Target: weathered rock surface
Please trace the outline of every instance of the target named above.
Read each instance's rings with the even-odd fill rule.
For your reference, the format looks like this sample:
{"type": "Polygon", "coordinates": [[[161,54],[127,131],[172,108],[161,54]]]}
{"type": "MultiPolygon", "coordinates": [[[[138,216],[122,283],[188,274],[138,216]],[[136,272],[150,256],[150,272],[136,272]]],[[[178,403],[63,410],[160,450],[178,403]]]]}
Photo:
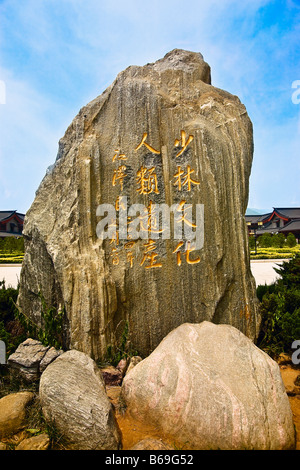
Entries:
{"type": "Polygon", "coordinates": [[[126,373],[126,374],[130,372],[138,363],[142,361],[142,358],[139,356],[134,356],[130,358],[130,359],[126,373]]]}
{"type": "Polygon", "coordinates": [[[174,448],[170,446],[161,440],[154,439],[150,438],[148,438],[138,442],[138,443],[133,446],[130,450],[173,450],[174,452],[174,448]]]}
{"type": "Polygon", "coordinates": [[[23,440],[15,449],[16,450],[37,450],[39,451],[44,450],[48,450],[50,443],[50,439],[48,435],[46,434],[40,434],[23,440]]]}
{"type": "Polygon", "coordinates": [[[39,396],[45,418],[49,421],[54,421],[57,428],[67,443],[68,449],[79,450],[115,450],[120,447],[121,437],[113,412],[112,406],[106,394],[104,382],[100,371],[93,360],[79,351],[72,350],[66,352],[49,365],[41,376],[39,396]]]}
{"type": "Polygon", "coordinates": [[[130,360],[126,358],[124,358],[120,360],[116,367],[116,369],[120,371],[123,377],[126,373],[130,360]]]}
{"type": "Polygon", "coordinates": [[[132,66],[121,72],[103,94],[82,108],[60,141],[57,159],[43,180],[25,220],[24,231],[26,250],[20,280],[19,307],[36,321],[40,320],[40,291],[49,305],[66,308],[65,340],[67,347],[82,351],[94,358],[104,357],[109,345],[114,345],[122,335],[125,321],[129,323],[129,339],[134,350],[146,357],[169,332],[184,322],[198,323],[204,320],[233,325],[252,339],[257,336],[259,320],[255,298],[255,283],[250,271],[247,232],[244,217],[247,205],[249,180],[253,151],[252,125],[244,106],[237,97],[212,86],[210,80],[210,68],[200,54],[176,49],[157,62],[142,67],[132,66]],[[198,248],[174,236],[174,226],[183,223],[187,228],[187,213],[178,221],[171,220],[171,236],[165,239],[156,219],[149,219],[150,208],[154,204],[191,208],[193,212],[193,222],[189,222],[204,238],[203,247],[198,248]],[[97,210],[100,204],[111,204],[118,217],[116,239],[104,240],[98,239],[101,216],[97,210]],[[147,234],[152,228],[151,241],[130,239],[135,222],[139,222],[147,234]],[[134,203],[143,205],[149,209],[148,215],[130,216],[129,209],[134,203]],[[127,238],[118,232],[124,204],[129,211],[125,220],[127,238]],[[196,204],[204,209],[204,219],[195,219],[196,204]]]}
{"type": "Polygon", "coordinates": [[[50,363],[64,352],[61,350],[57,350],[53,347],[43,345],[40,341],[29,338],[20,344],[14,353],[10,355],[7,362],[11,369],[17,372],[21,378],[28,382],[39,380],[41,374],[50,363]]]}
{"type": "Polygon", "coordinates": [[[50,347],[42,359],[39,365],[39,372],[40,374],[43,373],[47,366],[51,363],[65,351],[61,350],[57,350],[56,348],[52,347],[50,347]]]}
{"type": "Polygon", "coordinates": [[[108,366],[106,367],[101,369],[101,373],[104,380],[105,385],[112,386],[117,386],[121,384],[123,376],[120,370],[112,366],[108,366]]]}
{"type": "Polygon", "coordinates": [[[161,343],[150,356],[138,364],[124,378],[122,388],[122,396],[127,405],[127,412],[137,420],[153,424],[166,435],[190,449],[293,449],[295,445],[295,434],[291,409],[281,376],[279,366],[266,354],[260,350],[245,336],[235,328],[227,325],[214,325],[208,321],[200,324],[185,324],[172,331],[161,343]]]}
{"type": "Polygon", "coordinates": [[[29,392],[19,392],[7,395],[0,399],[0,439],[4,438],[11,435],[15,434],[23,428],[26,424],[26,408],[30,403],[34,397],[33,393],[29,392]]]}

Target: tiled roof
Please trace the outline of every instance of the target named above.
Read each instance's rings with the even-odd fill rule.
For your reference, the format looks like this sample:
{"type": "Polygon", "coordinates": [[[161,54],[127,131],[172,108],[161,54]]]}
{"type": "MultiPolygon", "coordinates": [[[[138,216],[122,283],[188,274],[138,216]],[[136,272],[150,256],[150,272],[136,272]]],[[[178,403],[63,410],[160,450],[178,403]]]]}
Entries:
{"type": "Polygon", "coordinates": [[[24,220],[25,216],[24,214],[20,213],[19,213],[15,210],[10,210],[8,211],[0,211],[0,222],[5,221],[5,220],[10,218],[12,215],[16,215],[22,220],[24,220]]]}

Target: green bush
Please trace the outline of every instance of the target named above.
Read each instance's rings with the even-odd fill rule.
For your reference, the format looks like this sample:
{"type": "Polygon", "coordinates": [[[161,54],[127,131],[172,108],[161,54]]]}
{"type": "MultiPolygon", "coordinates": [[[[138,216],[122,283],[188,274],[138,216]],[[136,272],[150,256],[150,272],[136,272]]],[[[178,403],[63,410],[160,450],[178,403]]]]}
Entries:
{"type": "Polygon", "coordinates": [[[249,237],[249,246],[250,250],[254,249],[255,247],[255,237],[251,235],[249,237]]]}
{"type": "Polygon", "coordinates": [[[52,346],[58,349],[63,348],[63,329],[65,317],[65,308],[59,309],[53,306],[48,306],[41,292],[38,294],[41,301],[41,326],[36,324],[22,312],[16,309],[15,314],[16,317],[26,332],[31,338],[39,340],[44,346],[52,346]]]}
{"type": "Polygon", "coordinates": [[[289,233],[286,240],[287,246],[291,248],[296,246],[296,244],[297,244],[295,235],[291,233],[289,233]]]}
{"type": "Polygon", "coordinates": [[[271,239],[272,247],[279,248],[283,248],[285,241],[285,236],[281,233],[273,235],[271,239]]]}
{"type": "Polygon", "coordinates": [[[256,293],[259,300],[262,301],[263,297],[266,293],[272,293],[274,292],[276,288],[276,284],[274,282],[273,284],[267,285],[268,284],[263,285],[259,285],[256,290],[256,293]]]}
{"type": "Polygon", "coordinates": [[[10,264],[17,263],[21,264],[23,260],[24,254],[24,241],[23,237],[16,238],[12,237],[8,237],[4,238],[0,238],[0,264],[10,264]]]}
{"type": "Polygon", "coordinates": [[[16,317],[16,310],[15,303],[17,299],[18,293],[18,289],[10,288],[5,288],[5,281],[0,281],[0,340],[4,341],[6,345],[6,351],[8,356],[13,353],[19,344],[27,338],[26,333],[24,329],[21,324],[16,317]]]}
{"type": "Polygon", "coordinates": [[[6,237],[4,238],[0,238],[0,252],[8,253],[17,252],[24,253],[24,241],[23,237],[17,237],[19,238],[11,237],[6,237]]]}
{"type": "Polygon", "coordinates": [[[265,350],[270,354],[275,356],[283,352],[291,353],[291,346],[294,340],[300,339],[300,254],[296,254],[294,258],[274,270],[280,275],[280,279],[274,284],[270,286],[258,286],[257,293],[259,300],[261,300],[261,308],[262,320],[261,329],[257,344],[261,348],[265,350]]]}
{"type": "Polygon", "coordinates": [[[4,341],[6,345],[6,350],[7,356],[13,353],[20,343],[29,337],[39,340],[46,346],[53,346],[58,349],[63,347],[63,328],[65,317],[65,308],[59,309],[47,306],[42,294],[39,294],[41,302],[41,316],[42,326],[37,325],[17,308],[16,303],[18,295],[18,289],[10,288],[6,288],[5,281],[0,281],[0,340],[4,341]]]}
{"type": "Polygon", "coordinates": [[[258,237],[258,241],[259,247],[265,248],[273,246],[272,245],[272,235],[270,233],[266,233],[258,237]]]}

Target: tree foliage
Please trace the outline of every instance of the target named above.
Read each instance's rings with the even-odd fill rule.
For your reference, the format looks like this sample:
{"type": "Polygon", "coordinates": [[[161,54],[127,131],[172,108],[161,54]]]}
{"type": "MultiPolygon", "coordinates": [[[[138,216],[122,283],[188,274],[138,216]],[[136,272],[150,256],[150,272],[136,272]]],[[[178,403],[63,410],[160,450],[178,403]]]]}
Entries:
{"type": "Polygon", "coordinates": [[[297,243],[295,235],[291,233],[290,232],[287,236],[286,242],[287,242],[288,247],[292,248],[292,247],[296,246],[297,243]]]}
{"type": "Polygon", "coordinates": [[[24,238],[22,237],[14,238],[16,237],[6,237],[4,238],[0,238],[0,252],[9,253],[17,252],[18,253],[24,253],[24,238]]]}
{"type": "Polygon", "coordinates": [[[282,352],[291,352],[291,346],[294,340],[300,339],[300,256],[298,253],[291,261],[285,262],[275,270],[280,276],[279,280],[273,285],[264,287],[265,294],[260,286],[257,290],[258,295],[261,299],[261,310],[262,318],[261,331],[258,340],[258,346],[273,355],[276,355],[282,352]]]}

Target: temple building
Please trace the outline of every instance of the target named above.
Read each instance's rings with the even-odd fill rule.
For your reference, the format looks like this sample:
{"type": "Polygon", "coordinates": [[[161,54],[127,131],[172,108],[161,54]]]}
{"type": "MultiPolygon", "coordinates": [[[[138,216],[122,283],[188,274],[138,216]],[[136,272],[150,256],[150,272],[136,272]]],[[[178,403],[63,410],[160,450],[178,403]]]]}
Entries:
{"type": "Polygon", "coordinates": [[[273,208],[273,211],[269,213],[261,215],[246,215],[245,217],[249,232],[253,233],[257,236],[267,233],[273,234],[282,233],[286,236],[290,233],[294,234],[297,239],[300,240],[300,207],[296,207],[294,208],[273,208]]]}
{"type": "Polygon", "coordinates": [[[22,234],[23,226],[25,215],[18,212],[14,210],[10,210],[6,211],[0,211],[0,238],[9,237],[20,237],[22,234]]]}

